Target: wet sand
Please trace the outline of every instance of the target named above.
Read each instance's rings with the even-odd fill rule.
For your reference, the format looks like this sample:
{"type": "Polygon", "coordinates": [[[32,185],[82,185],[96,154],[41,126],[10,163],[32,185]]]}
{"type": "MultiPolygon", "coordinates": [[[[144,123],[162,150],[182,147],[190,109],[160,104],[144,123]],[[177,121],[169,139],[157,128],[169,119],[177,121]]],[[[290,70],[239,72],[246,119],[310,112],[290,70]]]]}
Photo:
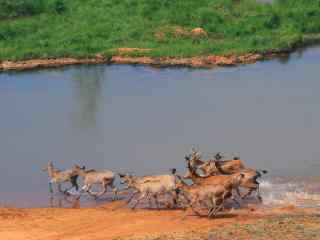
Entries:
{"type": "Polygon", "coordinates": [[[67,240],[79,240],[83,239],[90,240],[141,237],[149,235],[178,234],[193,232],[202,232],[229,226],[235,224],[247,224],[251,225],[262,219],[284,215],[297,216],[307,216],[317,214],[316,210],[312,209],[299,209],[291,206],[271,209],[260,209],[255,206],[224,213],[214,219],[210,219],[194,216],[190,211],[186,217],[184,211],[178,210],[143,210],[141,209],[133,211],[126,207],[120,208],[124,203],[119,201],[92,208],[71,209],[47,208],[32,208],[26,209],[10,208],[0,207],[0,239],[13,240],[35,240],[39,239],[54,240],[62,239],[67,240]]]}

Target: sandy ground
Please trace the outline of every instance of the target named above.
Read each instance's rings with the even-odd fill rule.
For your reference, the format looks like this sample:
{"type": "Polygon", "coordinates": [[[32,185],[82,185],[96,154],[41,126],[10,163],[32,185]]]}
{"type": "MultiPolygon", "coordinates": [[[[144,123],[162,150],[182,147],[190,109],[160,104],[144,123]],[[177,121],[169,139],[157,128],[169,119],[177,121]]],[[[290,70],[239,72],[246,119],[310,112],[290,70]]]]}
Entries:
{"type": "Polygon", "coordinates": [[[182,210],[137,210],[133,211],[123,206],[124,202],[119,201],[92,208],[72,209],[50,208],[32,208],[28,209],[8,208],[0,208],[0,240],[36,240],[40,239],[53,240],[103,240],[125,237],[135,237],[144,236],[150,234],[163,234],[184,232],[191,231],[203,231],[229,225],[236,223],[243,224],[253,224],[258,220],[270,216],[288,214],[313,214],[313,210],[307,210],[297,209],[293,207],[279,208],[268,210],[257,209],[255,206],[231,212],[225,213],[214,219],[209,219],[192,215],[192,212],[188,212],[187,217],[182,210]]]}

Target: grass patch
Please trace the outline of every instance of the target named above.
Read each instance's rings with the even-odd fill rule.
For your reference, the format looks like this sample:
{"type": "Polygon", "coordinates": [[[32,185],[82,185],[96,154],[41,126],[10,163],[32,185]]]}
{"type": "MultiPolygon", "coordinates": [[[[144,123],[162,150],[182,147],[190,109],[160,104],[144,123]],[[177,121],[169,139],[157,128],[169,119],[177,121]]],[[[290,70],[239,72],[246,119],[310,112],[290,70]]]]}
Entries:
{"type": "Polygon", "coordinates": [[[303,0],[276,0],[271,4],[262,4],[252,0],[156,0],[74,0],[70,1],[62,0],[0,0],[0,60],[16,60],[36,58],[81,57],[92,57],[99,53],[104,53],[109,56],[115,53],[114,49],[122,47],[151,48],[151,52],[144,52],[143,55],[156,57],[165,56],[184,57],[214,54],[237,54],[249,52],[257,53],[272,50],[277,51],[291,49],[301,44],[319,41],[320,27],[320,0],[307,1],[303,0]],[[199,38],[191,35],[191,30],[198,27],[204,28],[208,36],[199,38]],[[179,29],[185,31],[179,33],[179,29]]]}
{"type": "Polygon", "coordinates": [[[268,217],[258,220],[254,223],[248,224],[235,224],[204,232],[175,233],[163,235],[146,236],[138,238],[119,238],[116,240],[190,240],[231,240],[229,239],[246,240],[250,239],[259,240],[279,239],[290,240],[299,240],[301,239],[316,240],[320,239],[320,216],[292,216],[282,215],[284,216],[272,217],[268,217]]]}

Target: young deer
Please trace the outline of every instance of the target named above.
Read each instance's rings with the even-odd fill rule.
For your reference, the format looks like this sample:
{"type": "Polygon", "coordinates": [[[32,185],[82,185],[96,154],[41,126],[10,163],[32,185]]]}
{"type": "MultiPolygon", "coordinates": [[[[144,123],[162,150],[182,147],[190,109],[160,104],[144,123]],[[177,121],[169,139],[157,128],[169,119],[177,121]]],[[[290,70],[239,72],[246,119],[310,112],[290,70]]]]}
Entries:
{"type": "Polygon", "coordinates": [[[101,196],[107,192],[107,187],[110,186],[114,194],[114,199],[116,199],[118,190],[117,189],[114,185],[115,175],[116,177],[115,173],[109,170],[85,170],[85,167],[81,167],[77,165],[75,165],[72,170],[74,174],[76,174],[82,177],[83,178],[84,186],[82,187],[82,191],[88,192],[88,193],[96,198],[97,198],[101,196]],[[91,189],[94,184],[98,184],[102,185],[103,190],[100,192],[92,192],[91,189]]]}
{"type": "Polygon", "coordinates": [[[48,162],[47,167],[43,168],[43,171],[47,171],[50,179],[49,184],[49,189],[50,193],[53,193],[53,189],[52,184],[56,184],[59,192],[65,193],[74,187],[75,187],[76,190],[78,190],[78,186],[77,181],[78,175],[76,174],[71,170],[65,170],[63,171],[55,168],[52,162],[50,162],[52,161],[48,162]],[[70,182],[72,186],[71,187],[64,190],[63,191],[61,187],[62,183],[66,183],[64,182],[70,182]]]}

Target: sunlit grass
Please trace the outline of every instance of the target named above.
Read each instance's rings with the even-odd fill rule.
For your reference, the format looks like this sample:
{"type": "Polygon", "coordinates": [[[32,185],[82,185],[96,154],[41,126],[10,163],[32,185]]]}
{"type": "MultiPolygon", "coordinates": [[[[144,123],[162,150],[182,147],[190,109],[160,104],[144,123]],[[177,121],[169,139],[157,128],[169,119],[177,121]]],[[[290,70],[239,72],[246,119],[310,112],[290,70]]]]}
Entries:
{"type": "MultiPolygon", "coordinates": [[[[120,47],[128,47],[151,48],[150,52],[139,53],[135,52],[134,55],[167,56],[192,56],[214,54],[236,54],[248,52],[264,52],[270,50],[277,51],[285,49],[290,49],[305,42],[319,40],[320,26],[320,0],[307,1],[303,0],[282,0],[276,1],[272,4],[264,4],[258,3],[254,0],[243,0],[239,1],[231,0],[158,0],[74,0],[70,1],[58,0],[37,0],[32,2],[38,5],[33,8],[38,10],[28,12],[21,4],[12,13],[0,7],[0,60],[7,60],[56,57],[92,57],[98,53],[111,54],[117,54],[114,50],[120,47]],[[181,27],[187,31],[197,27],[203,28],[208,34],[208,38],[196,39],[190,36],[175,36],[172,32],[175,27],[181,27]],[[156,37],[157,34],[165,37],[161,39],[156,37]]],[[[18,0],[17,2],[30,2],[30,0],[18,0]]],[[[0,0],[0,2],[13,2],[8,0],[0,0]]]]}

